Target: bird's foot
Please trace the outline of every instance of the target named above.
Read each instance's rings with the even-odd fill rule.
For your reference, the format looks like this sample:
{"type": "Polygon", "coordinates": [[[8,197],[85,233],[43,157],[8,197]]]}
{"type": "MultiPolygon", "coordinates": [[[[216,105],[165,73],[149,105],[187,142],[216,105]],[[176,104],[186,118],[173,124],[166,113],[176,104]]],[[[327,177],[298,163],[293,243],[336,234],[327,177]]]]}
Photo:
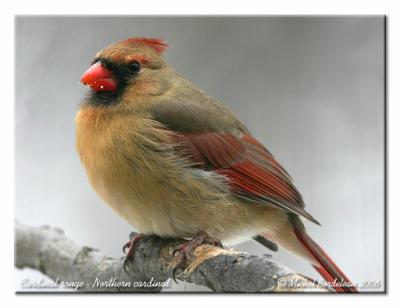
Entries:
{"type": "Polygon", "coordinates": [[[140,240],[146,237],[146,235],[133,232],[129,234],[130,241],[126,242],[122,248],[123,252],[126,256],[124,262],[123,267],[125,271],[127,270],[127,266],[128,262],[132,261],[134,256],[135,251],[138,245],[140,240]],[[128,250],[127,254],[126,252],[127,248],[128,250]]]}
{"type": "Polygon", "coordinates": [[[207,244],[218,247],[223,248],[223,246],[220,240],[211,237],[204,231],[200,231],[190,240],[182,244],[176,249],[175,249],[173,254],[175,258],[175,265],[172,272],[172,276],[176,283],[176,273],[179,268],[185,268],[186,263],[189,259],[192,252],[198,247],[203,244],[207,244]]]}

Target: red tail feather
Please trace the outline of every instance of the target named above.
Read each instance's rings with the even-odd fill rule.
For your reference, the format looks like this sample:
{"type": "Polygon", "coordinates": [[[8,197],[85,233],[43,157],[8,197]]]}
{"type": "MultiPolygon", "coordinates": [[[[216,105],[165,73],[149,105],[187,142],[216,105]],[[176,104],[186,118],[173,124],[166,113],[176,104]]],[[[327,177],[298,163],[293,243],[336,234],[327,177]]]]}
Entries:
{"type": "Polygon", "coordinates": [[[311,255],[319,262],[320,266],[313,265],[314,267],[321,275],[326,281],[332,284],[334,288],[337,292],[356,293],[358,292],[354,285],[333,261],[322,248],[307,235],[303,229],[295,228],[295,233],[297,237],[311,255]]]}

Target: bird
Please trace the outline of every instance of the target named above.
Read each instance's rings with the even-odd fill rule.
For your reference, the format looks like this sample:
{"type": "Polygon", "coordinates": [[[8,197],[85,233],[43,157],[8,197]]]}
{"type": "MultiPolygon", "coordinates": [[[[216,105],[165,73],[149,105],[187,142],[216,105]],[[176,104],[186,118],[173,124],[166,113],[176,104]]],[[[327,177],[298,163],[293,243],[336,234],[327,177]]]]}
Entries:
{"type": "Polygon", "coordinates": [[[254,137],[243,123],[221,102],[205,93],[166,62],[164,55],[169,45],[162,39],[133,37],[112,44],[98,51],[89,68],[81,77],[81,83],[89,88],[75,117],[76,131],[76,148],[87,174],[90,184],[103,201],[140,233],[128,246],[134,247],[141,236],[151,235],[188,239],[193,244],[205,242],[233,244],[252,239],[274,250],[279,246],[306,260],[330,283],[341,282],[332,288],[337,292],[357,292],[356,287],[320,246],[307,233],[303,219],[319,225],[317,220],[305,210],[305,204],[291,177],[266,147],[254,137]]]}

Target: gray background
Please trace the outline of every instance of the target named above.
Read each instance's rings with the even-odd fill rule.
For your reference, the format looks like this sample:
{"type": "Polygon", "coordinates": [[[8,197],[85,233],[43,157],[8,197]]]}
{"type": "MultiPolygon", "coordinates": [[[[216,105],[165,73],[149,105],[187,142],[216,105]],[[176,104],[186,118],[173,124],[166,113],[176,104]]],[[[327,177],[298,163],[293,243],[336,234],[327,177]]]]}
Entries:
{"type": "MultiPolygon", "coordinates": [[[[259,140],[263,142],[290,173],[304,198],[309,212],[321,222],[322,228],[306,222],[310,233],[354,281],[384,279],[384,230],[383,107],[384,89],[383,17],[314,18],[304,17],[213,18],[89,17],[16,17],[16,218],[22,222],[33,225],[49,224],[63,228],[69,237],[80,244],[96,247],[112,256],[121,256],[121,247],[132,229],[99,200],[89,185],[75,150],[74,118],[86,89],[78,82],[97,50],[113,42],[130,37],[141,36],[166,38],[171,47],[166,54],[167,60],[180,72],[211,95],[221,100],[233,110],[259,140]]],[[[273,254],[275,258],[302,273],[312,277],[318,277],[314,270],[302,260],[281,251],[273,254]]],[[[255,242],[246,242],[235,248],[258,254],[269,253],[255,242]]],[[[35,279],[41,276],[31,270],[17,271],[17,290],[21,279],[28,277],[35,279]]],[[[191,290],[199,288],[186,284],[181,284],[173,290],[191,290]]]]}

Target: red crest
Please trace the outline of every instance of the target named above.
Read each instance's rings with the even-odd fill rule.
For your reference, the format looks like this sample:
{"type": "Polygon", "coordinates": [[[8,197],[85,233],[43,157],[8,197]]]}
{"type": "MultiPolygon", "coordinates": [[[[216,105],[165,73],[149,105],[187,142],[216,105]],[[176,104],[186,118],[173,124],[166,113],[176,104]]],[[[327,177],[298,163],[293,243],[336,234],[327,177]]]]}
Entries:
{"type": "Polygon", "coordinates": [[[122,42],[130,44],[142,44],[151,48],[160,54],[164,52],[168,47],[168,46],[165,41],[161,39],[151,38],[130,38],[123,41],[122,42]]]}

